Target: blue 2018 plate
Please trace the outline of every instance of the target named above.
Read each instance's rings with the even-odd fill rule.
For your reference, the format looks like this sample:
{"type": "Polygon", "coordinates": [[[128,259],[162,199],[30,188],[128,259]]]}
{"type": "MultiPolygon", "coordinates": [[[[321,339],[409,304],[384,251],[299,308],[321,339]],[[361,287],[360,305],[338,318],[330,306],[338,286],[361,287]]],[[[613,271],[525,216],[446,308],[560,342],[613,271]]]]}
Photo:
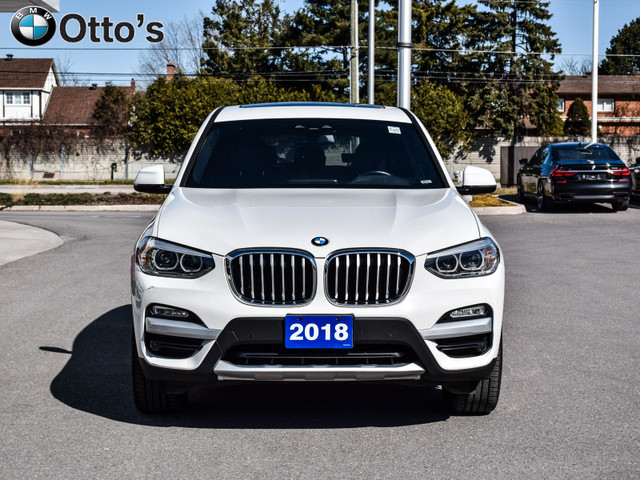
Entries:
{"type": "Polygon", "coordinates": [[[353,347],[353,315],[287,315],[285,318],[285,348],[312,349],[348,349],[353,347]]]}

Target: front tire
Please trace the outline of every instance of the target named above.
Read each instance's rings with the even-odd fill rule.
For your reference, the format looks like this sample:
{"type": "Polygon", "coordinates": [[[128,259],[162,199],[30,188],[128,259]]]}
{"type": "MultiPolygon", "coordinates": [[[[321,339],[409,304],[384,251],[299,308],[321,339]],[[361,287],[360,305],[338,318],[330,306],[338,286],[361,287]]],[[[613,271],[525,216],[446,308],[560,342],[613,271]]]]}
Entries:
{"type": "Polygon", "coordinates": [[[145,375],[141,367],[135,344],[135,336],[132,336],[131,363],[132,369],[133,393],[135,404],[138,410],[143,413],[166,413],[175,412],[183,409],[186,405],[188,400],[187,393],[168,393],[166,383],[161,381],[149,380],[145,375]]]}
{"type": "Polygon", "coordinates": [[[517,199],[519,203],[524,204],[525,204],[526,200],[524,192],[522,183],[520,178],[518,178],[517,187],[517,199]]]}
{"type": "Polygon", "coordinates": [[[500,346],[497,358],[493,369],[491,375],[488,379],[480,381],[476,389],[470,393],[454,393],[443,387],[444,398],[451,412],[458,415],[485,415],[490,413],[496,408],[498,401],[500,392],[502,371],[502,346],[500,346]]]}

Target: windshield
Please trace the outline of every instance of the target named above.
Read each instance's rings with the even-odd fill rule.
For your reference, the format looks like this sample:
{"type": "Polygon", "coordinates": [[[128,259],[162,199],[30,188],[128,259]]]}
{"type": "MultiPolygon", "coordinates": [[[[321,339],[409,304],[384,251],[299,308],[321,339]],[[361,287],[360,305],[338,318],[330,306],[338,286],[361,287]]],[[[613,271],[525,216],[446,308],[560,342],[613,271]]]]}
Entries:
{"type": "Polygon", "coordinates": [[[374,187],[379,188],[441,188],[445,185],[434,160],[412,124],[348,119],[278,119],[224,122],[214,124],[208,132],[182,186],[197,188],[293,188],[297,187],[344,188],[374,187]]]}

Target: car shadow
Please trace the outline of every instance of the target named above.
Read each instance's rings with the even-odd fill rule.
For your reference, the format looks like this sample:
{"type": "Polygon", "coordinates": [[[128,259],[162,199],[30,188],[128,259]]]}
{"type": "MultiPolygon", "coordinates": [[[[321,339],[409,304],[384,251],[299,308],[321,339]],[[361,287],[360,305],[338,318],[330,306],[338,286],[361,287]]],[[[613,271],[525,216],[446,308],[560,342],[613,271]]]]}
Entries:
{"type": "Polygon", "coordinates": [[[101,315],[80,332],[74,341],[72,352],[53,346],[40,346],[42,351],[71,355],[69,361],[51,383],[50,390],[55,398],[72,408],[117,421],[150,426],[177,426],[191,428],[256,429],[310,428],[314,429],[401,426],[443,421],[449,417],[442,399],[441,391],[433,387],[394,383],[375,384],[345,383],[314,384],[309,383],[247,384],[222,384],[194,389],[190,394],[189,407],[183,412],[167,415],[143,415],[135,408],[132,395],[130,365],[131,306],[124,305],[101,315]]]}
{"type": "MultiPolygon", "coordinates": [[[[615,213],[609,204],[601,204],[597,203],[591,204],[557,204],[553,205],[551,210],[545,211],[538,210],[535,199],[529,198],[523,203],[518,201],[517,195],[513,194],[514,195],[500,195],[499,198],[514,203],[524,205],[528,213],[555,214],[582,214],[605,213],[615,213]]],[[[629,208],[640,208],[640,204],[636,201],[635,206],[632,200],[630,204],[629,208]]]]}

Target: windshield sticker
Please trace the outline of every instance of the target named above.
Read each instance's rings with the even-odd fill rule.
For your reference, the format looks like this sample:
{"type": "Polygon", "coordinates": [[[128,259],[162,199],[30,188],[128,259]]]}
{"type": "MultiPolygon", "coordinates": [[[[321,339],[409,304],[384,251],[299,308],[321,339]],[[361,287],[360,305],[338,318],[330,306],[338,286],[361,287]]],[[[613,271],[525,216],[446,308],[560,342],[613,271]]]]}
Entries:
{"type": "Polygon", "coordinates": [[[401,134],[401,130],[400,127],[394,126],[388,126],[388,132],[392,134],[401,134]]]}
{"type": "Polygon", "coordinates": [[[432,182],[432,180],[427,179],[425,180],[421,180],[420,183],[423,184],[431,184],[432,182]]]}

